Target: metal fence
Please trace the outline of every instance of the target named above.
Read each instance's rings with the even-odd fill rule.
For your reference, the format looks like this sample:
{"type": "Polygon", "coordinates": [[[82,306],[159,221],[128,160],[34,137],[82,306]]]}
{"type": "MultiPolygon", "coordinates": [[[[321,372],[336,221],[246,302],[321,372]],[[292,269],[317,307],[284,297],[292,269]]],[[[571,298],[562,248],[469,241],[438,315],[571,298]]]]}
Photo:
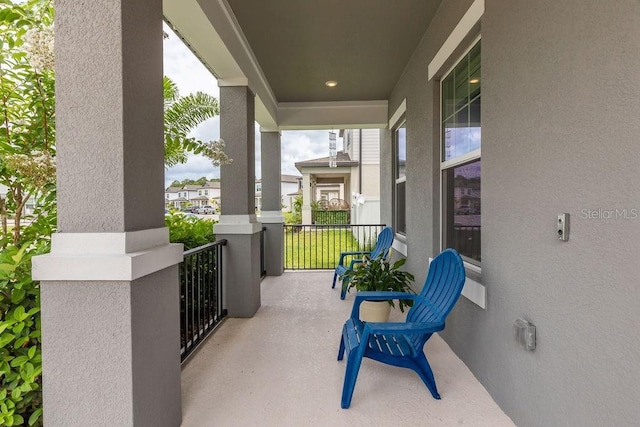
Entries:
{"type": "Polygon", "coordinates": [[[342,252],[353,251],[369,251],[374,247],[379,233],[386,225],[380,224],[346,225],[342,224],[310,225],[300,224],[284,225],[285,255],[285,269],[302,270],[334,269],[342,252]]]}
{"type": "Polygon", "coordinates": [[[179,267],[181,292],[180,297],[181,361],[184,361],[227,315],[227,311],[223,304],[223,275],[222,262],[223,252],[222,247],[226,245],[227,240],[222,240],[196,248],[184,252],[184,258],[179,267]]]}
{"type": "Polygon", "coordinates": [[[456,226],[453,227],[452,245],[461,255],[480,261],[481,259],[481,226],[456,226]]]}

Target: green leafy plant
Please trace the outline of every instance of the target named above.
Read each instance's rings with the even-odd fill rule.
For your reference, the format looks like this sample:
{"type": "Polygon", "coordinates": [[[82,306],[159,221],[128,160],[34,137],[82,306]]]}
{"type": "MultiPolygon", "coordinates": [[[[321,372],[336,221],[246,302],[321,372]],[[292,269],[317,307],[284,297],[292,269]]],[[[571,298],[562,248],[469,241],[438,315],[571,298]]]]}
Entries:
{"type": "Polygon", "coordinates": [[[216,98],[208,94],[201,92],[184,96],[180,96],[177,85],[169,78],[165,76],[163,80],[164,110],[164,133],[165,155],[165,166],[170,167],[187,161],[189,151],[209,158],[214,166],[218,166],[232,162],[224,152],[225,145],[223,140],[205,142],[189,135],[196,127],[205,121],[219,114],[219,104],[216,98]]]}
{"type": "Polygon", "coordinates": [[[170,242],[175,243],[184,243],[184,250],[192,249],[215,241],[215,236],[213,230],[213,226],[216,221],[183,214],[176,212],[172,212],[169,214],[165,215],[165,225],[169,228],[170,236],[170,242]]]}
{"type": "Polygon", "coordinates": [[[38,247],[28,242],[20,248],[9,245],[0,255],[0,425],[22,425],[26,422],[30,425],[40,425],[42,410],[41,379],[42,367],[40,309],[40,290],[37,282],[32,281],[30,276],[32,256],[48,250],[48,244],[42,244],[38,247]]]}
{"type": "MultiPolygon", "coordinates": [[[[363,263],[357,266],[353,269],[348,271],[342,276],[342,280],[348,280],[348,291],[354,288],[358,291],[383,291],[404,292],[414,294],[411,284],[415,280],[413,274],[399,269],[405,264],[406,259],[402,258],[392,264],[386,261],[382,257],[370,258],[365,256],[363,263]]],[[[399,308],[403,313],[406,306],[411,307],[413,300],[399,300],[399,308]]],[[[389,300],[389,304],[395,307],[393,300],[389,300]]]]}

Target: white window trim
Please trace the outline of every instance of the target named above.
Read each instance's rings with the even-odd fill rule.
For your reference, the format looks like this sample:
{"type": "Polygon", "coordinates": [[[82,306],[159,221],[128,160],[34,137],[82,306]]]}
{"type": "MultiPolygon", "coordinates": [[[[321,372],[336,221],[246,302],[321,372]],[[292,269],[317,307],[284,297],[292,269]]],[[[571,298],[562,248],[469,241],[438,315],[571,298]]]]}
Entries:
{"type": "MultiPolygon", "coordinates": [[[[395,133],[404,124],[406,130],[406,97],[393,115],[390,121],[390,127],[392,134],[392,155],[394,163],[393,173],[396,174],[397,160],[395,133]]],[[[395,237],[394,244],[399,241],[399,245],[395,249],[397,250],[405,256],[407,256],[406,233],[402,234],[394,230],[395,237]]],[[[394,204],[392,209],[394,226],[395,225],[396,205],[396,189],[398,184],[402,183],[406,183],[406,170],[404,175],[394,179],[394,195],[393,200],[394,204]]],[[[406,226],[406,188],[405,190],[405,228],[406,226]]]]}
{"type": "MultiPolygon", "coordinates": [[[[477,159],[481,158],[481,148],[476,150],[472,151],[463,155],[450,160],[441,162],[440,170],[443,171],[451,168],[471,161],[477,159]]],[[[442,140],[441,143],[441,159],[442,157],[442,140]]],[[[440,125],[442,129],[442,124],[440,124],[440,125]]]]}
{"type": "Polygon", "coordinates": [[[406,97],[399,106],[391,117],[389,121],[389,128],[392,129],[398,125],[403,115],[404,116],[406,112],[406,97]]]}
{"type": "MultiPolygon", "coordinates": [[[[480,20],[485,10],[485,0],[475,0],[438,51],[428,66],[428,81],[433,78],[461,44],[465,38],[480,20]]],[[[472,46],[476,43],[474,42],[472,46]]]]}

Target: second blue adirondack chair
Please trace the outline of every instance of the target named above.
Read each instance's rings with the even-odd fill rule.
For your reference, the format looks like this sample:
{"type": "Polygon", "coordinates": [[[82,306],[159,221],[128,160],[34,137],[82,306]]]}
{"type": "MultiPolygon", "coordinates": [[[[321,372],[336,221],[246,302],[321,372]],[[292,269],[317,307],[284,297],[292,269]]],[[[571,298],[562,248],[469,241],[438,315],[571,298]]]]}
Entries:
{"type": "Polygon", "coordinates": [[[465,272],[461,256],[453,249],[446,249],[431,262],[425,284],[419,295],[394,292],[357,292],[350,319],[344,324],[337,360],[342,360],[346,350],[347,362],[341,402],[341,407],[345,409],[350,406],[362,358],[367,357],[390,365],[412,369],[420,376],[434,398],[440,399],[433,373],[424,352],[424,345],[433,333],[444,329],[446,317],[453,308],[461,293],[465,280],[465,272]],[[407,315],[406,322],[371,323],[359,321],[359,308],[363,300],[382,301],[390,299],[412,299],[414,303],[407,315]]]}
{"type": "MultiPolygon", "coordinates": [[[[342,252],[340,256],[339,261],[335,269],[333,279],[332,288],[335,288],[338,277],[344,275],[345,272],[353,269],[356,264],[363,262],[362,256],[366,255],[371,258],[381,257],[386,258],[392,245],[394,238],[394,233],[392,227],[385,227],[378,236],[375,247],[370,251],[358,251],[342,252]],[[361,256],[357,259],[352,259],[349,265],[345,265],[345,256],[361,256]]],[[[340,299],[345,299],[348,285],[347,280],[343,280],[340,299]]]]}

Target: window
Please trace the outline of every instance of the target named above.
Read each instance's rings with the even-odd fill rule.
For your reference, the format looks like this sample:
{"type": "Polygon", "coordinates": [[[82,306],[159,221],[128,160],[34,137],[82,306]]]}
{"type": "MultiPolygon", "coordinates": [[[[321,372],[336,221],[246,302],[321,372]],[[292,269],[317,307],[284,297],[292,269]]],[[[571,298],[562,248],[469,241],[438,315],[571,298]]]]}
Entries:
{"type": "Polygon", "coordinates": [[[402,119],[399,126],[394,129],[393,133],[394,167],[395,175],[394,198],[394,229],[398,234],[406,235],[406,151],[407,147],[406,138],[406,120],[402,119]]]}
{"type": "Polygon", "coordinates": [[[481,60],[481,45],[479,40],[441,82],[442,103],[441,107],[442,151],[441,167],[443,183],[442,199],[443,203],[443,242],[445,247],[455,248],[467,262],[477,265],[481,263],[481,60]]]}

